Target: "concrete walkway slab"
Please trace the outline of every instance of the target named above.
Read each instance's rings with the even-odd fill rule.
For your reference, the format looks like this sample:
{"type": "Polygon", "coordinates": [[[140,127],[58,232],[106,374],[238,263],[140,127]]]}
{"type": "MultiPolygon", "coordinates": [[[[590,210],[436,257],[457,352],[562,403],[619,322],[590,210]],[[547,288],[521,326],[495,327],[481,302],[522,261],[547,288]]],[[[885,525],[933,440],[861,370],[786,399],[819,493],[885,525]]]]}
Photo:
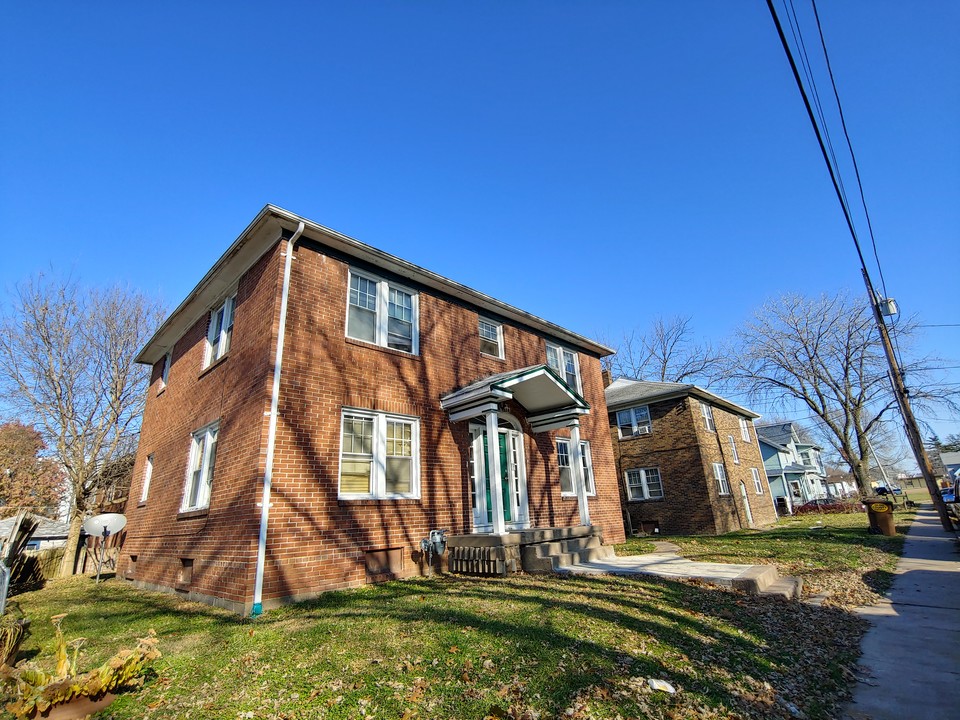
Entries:
{"type": "Polygon", "coordinates": [[[903,555],[897,563],[893,585],[885,601],[856,610],[872,624],[861,645],[860,678],[845,716],[851,720],[939,720],[960,716],[960,548],[955,534],[944,531],[931,504],[920,509],[907,535],[903,555]]]}
{"type": "Polygon", "coordinates": [[[652,575],[673,579],[698,579],[721,586],[741,589],[748,592],[760,592],[779,578],[775,566],[758,566],[743,564],[713,563],[692,561],[672,552],[659,552],[642,555],[623,556],[574,564],[563,570],[569,574],[607,574],[624,576],[641,575],[652,575]]]}

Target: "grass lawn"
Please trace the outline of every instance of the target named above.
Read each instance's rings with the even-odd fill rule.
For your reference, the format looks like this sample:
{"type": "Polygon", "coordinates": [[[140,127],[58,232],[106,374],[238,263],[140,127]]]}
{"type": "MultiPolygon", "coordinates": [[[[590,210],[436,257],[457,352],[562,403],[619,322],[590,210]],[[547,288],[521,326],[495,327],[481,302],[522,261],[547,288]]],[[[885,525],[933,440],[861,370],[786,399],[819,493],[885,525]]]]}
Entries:
{"type": "MultiPolygon", "coordinates": [[[[661,538],[679,546],[681,554],[689,560],[754,564],[775,564],[781,575],[794,575],[804,579],[804,596],[830,593],[825,603],[845,608],[874,603],[889,587],[893,578],[892,572],[901,551],[906,531],[915,514],[913,509],[894,511],[898,535],[894,537],[867,534],[867,513],[845,514],[809,514],[783,519],[769,529],[741,531],[720,536],[670,537],[661,538]]],[[[644,553],[645,540],[631,539],[626,544],[617,547],[618,554],[644,553]]]]}
{"type": "MultiPolygon", "coordinates": [[[[80,668],[88,669],[155,628],[163,657],[156,661],[143,689],[123,695],[99,718],[293,719],[298,718],[525,718],[793,718],[798,708],[809,718],[836,718],[854,668],[865,623],[843,609],[747,597],[736,592],[651,578],[524,576],[494,580],[439,577],[394,582],[324,595],[318,600],[270,612],[252,621],[169,595],[138,590],[117,579],[96,585],[89,576],[51,582],[46,588],[13,598],[33,622],[33,633],[20,652],[50,667],[53,632],[48,617],[63,612],[66,637],[87,637],[80,668]],[[647,678],[668,680],[676,689],[676,695],[649,689],[647,678]]],[[[844,544],[863,544],[852,534],[820,541],[823,555],[844,544]]],[[[791,530],[787,526],[769,535],[769,553],[788,543],[791,530]]],[[[760,553],[760,546],[743,535],[743,546],[760,553]]],[[[706,543],[698,546],[706,554],[723,551],[706,543]]],[[[798,562],[804,553],[788,552],[798,562]]]]}

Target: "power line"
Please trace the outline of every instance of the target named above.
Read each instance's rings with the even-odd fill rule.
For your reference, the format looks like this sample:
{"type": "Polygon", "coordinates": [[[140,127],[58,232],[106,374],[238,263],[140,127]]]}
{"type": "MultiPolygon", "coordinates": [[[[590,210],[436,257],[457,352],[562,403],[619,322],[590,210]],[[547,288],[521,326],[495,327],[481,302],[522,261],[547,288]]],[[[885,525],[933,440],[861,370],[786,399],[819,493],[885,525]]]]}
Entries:
{"type": "Polygon", "coordinates": [[[866,201],[858,165],[848,130],[834,75],[830,61],[816,4],[816,0],[810,0],[813,10],[824,57],[835,99],[843,132],[849,151],[856,178],[862,205],[872,245],[884,296],[887,297],[887,291],[877,248],[876,241],[866,201]]]}
{"type": "MultiPolygon", "coordinates": [[[[815,18],[824,58],[833,91],[842,129],[854,170],[863,210],[874,254],[884,298],[889,297],[879,257],[876,240],[865,198],[859,167],[848,130],[834,75],[832,69],[815,0],[811,0],[811,4],[815,18]]],[[[891,322],[891,333],[896,351],[898,362],[903,366],[903,360],[899,342],[896,324],[891,322]]],[[[875,302],[874,298],[870,299],[875,302]]]]}
{"type": "MultiPolygon", "coordinates": [[[[850,233],[853,240],[862,270],[866,273],[866,264],[850,211],[842,187],[838,170],[831,161],[827,142],[824,137],[824,132],[817,121],[807,90],[803,83],[795,58],[786,37],[772,0],[767,0],[767,5],[775,24],[781,43],[786,54],[804,105],[813,128],[839,202],[850,233]]],[[[871,302],[875,302],[875,298],[871,297],[871,302]]]]}

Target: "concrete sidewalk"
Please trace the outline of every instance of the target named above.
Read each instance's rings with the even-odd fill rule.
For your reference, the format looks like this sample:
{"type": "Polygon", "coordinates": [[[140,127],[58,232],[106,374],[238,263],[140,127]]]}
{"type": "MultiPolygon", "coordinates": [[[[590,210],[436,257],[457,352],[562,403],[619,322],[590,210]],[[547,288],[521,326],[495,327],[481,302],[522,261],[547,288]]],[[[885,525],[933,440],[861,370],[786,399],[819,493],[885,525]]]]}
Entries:
{"type": "Polygon", "coordinates": [[[863,639],[859,681],[845,716],[851,720],[941,720],[960,716],[960,548],[955,535],[944,531],[932,505],[925,505],[919,511],[908,533],[903,554],[896,567],[896,578],[887,599],[875,605],[856,610],[873,625],[863,639]]]}
{"type": "Polygon", "coordinates": [[[617,556],[576,563],[564,568],[562,572],[573,574],[605,574],[625,576],[640,575],[654,575],[671,579],[698,579],[720,586],[729,587],[753,594],[775,595],[788,599],[799,599],[803,584],[796,578],[779,576],[776,566],[702,562],[692,561],[679,555],[677,546],[667,542],[655,542],[656,552],[647,554],[630,556],[617,556]]]}

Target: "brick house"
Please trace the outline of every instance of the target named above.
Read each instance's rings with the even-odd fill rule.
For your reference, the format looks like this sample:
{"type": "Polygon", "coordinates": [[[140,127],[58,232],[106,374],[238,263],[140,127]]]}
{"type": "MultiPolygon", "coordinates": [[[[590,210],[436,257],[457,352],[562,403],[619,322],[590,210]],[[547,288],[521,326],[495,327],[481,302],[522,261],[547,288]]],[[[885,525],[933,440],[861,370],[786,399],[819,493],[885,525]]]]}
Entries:
{"type": "Polygon", "coordinates": [[[420,543],[432,529],[449,529],[449,557],[468,571],[502,573],[521,569],[520,552],[527,542],[579,537],[617,543],[624,539],[613,455],[607,428],[600,360],[610,349],[479,292],[276,207],[266,206],[141,350],[137,360],[153,367],[127,512],[128,530],[118,573],[142,587],[171,590],[245,614],[331,590],[424,572],[420,543]]]}
{"type": "Polygon", "coordinates": [[[759,415],[691,384],[637,381],[620,378],[605,389],[626,532],[630,534],[716,534],[774,523],[777,517],[764,472],[764,467],[753,422],[759,415]]]}

